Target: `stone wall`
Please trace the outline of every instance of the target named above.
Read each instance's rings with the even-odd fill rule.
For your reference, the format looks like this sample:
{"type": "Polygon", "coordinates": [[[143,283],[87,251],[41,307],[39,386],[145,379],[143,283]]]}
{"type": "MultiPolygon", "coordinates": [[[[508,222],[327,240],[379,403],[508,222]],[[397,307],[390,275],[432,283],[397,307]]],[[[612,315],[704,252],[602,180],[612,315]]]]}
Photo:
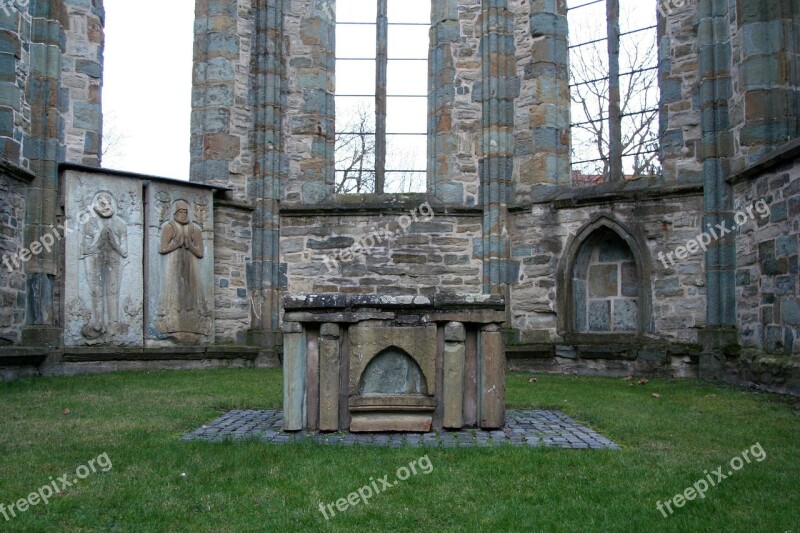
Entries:
{"type": "Polygon", "coordinates": [[[215,258],[215,325],[216,343],[221,344],[246,344],[251,321],[251,314],[261,309],[255,303],[256,295],[249,292],[247,283],[248,271],[248,261],[252,253],[252,218],[253,208],[247,204],[233,202],[217,201],[215,205],[214,232],[215,258]]]}
{"type": "Polygon", "coordinates": [[[652,317],[647,322],[652,325],[646,330],[650,337],[679,342],[697,342],[699,330],[705,325],[705,286],[703,253],[698,253],[673,263],[665,256],[701,233],[702,198],[697,191],[662,196],[656,189],[652,197],[638,201],[622,198],[610,203],[597,200],[579,207],[567,207],[573,202],[570,193],[551,203],[534,205],[533,212],[515,215],[512,236],[512,260],[518,264],[518,274],[512,279],[511,296],[511,325],[513,329],[512,342],[519,344],[563,342],[563,332],[559,332],[559,313],[566,312],[560,305],[557,291],[559,263],[565,260],[569,246],[587,225],[601,217],[618,222],[646,250],[644,270],[649,273],[649,285],[643,286],[652,296],[652,317]],[[664,261],[659,260],[659,253],[663,253],[664,261]]]}
{"type": "Polygon", "coordinates": [[[23,181],[12,175],[5,169],[0,169],[0,303],[0,346],[19,343],[21,339],[21,327],[25,324],[26,302],[25,296],[26,286],[26,277],[23,263],[17,258],[24,246],[23,235],[25,216],[25,191],[27,180],[23,181]],[[14,263],[15,258],[19,267],[14,263]]]}
{"type": "Polygon", "coordinates": [[[737,320],[742,348],[762,350],[771,355],[800,355],[800,282],[798,261],[800,238],[800,163],[795,159],[800,152],[796,147],[790,151],[794,156],[783,162],[773,161],[776,165],[762,171],[755,169],[753,175],[743,174],[735,186],[737,211],[746,213],[749,208],[756,214],[737,230],[737,320]],[[767,211],[759,201],[768,205],[768,217],[761,214],[767,211]]]}
{"type": "Polygon", "coordinates": [[[517,201],[526,201],[531,199],[537,185],[571,185],[569,141],[570,102],[568,67],[568,34],[566,2],[512,0],[508,6],[514,13],[515,30],[516,70],[520,85],[519,97],[515,100],[515,152],[514,181],[517,201]]]}
{"type": "Polygon", "coordinates": [[[284,212],[282,216],[281,239],[281,262],[286,264],[289,294],[305,293],[310,294],[330,293],[353,294],[430,295],[440,292],[480,293],[481,267],[480,243],[482,235],[481,211],[471,214],[449,214],[442,209],[419,207],[421,203],[409,202],[405,207],[382,210],[373,214],[362,214],[355,212],[284,212]]]}
{"type": "Polygon", "coordinates": [[[429,155],[429,191],[446,203],[474,205],[479,204],[479,166],[482,107],[474,92],[481,79],[480,35],[481,31],[481,3],[476,0],[462,2],[435,2],[433,17],[431,62],[429,67],[434,97],[430,128],[429,155]]]}

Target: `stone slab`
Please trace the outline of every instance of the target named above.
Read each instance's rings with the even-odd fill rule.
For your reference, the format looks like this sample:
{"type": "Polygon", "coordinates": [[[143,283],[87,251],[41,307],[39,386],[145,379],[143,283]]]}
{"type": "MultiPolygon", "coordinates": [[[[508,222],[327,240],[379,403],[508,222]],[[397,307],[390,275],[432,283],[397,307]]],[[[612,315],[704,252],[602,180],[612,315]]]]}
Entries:
{"type": "Polygon", "coordinates": [[[385,431],[406,432],[427,432],[431,430],[432,419],[431,415],[418,414],[380,413],[353,413],[350,425],[350,431],[354,433],[367,432],[381,432],[385,431]]]}
{"type": "Polygon", "coordinates": [[[480,371],[479,425],[482,429],[502,427],[505,419],[505,362],[502,333],[496,328],[488,328],[480,333],[479,361],[480,371]]]}
{"type": "Polygon", "coordinates": [[[360,381],[364,371],[372,360],[387,348],[393,346],[403,351],[414,359],[421,369],[426,381],[427,395],[436,395],[435,367],[436,353],[436,339],[437,329],[435,325],[421,327],[355,327],[350,329],[350,357],[349,390],[351,396],[359,394],[360,386],[360,381]]]}
{"type": "Polygon", "coordinates": [[[144,218],[141,180],[136,179],[69,171],[64,174],[65,186],[65,220],[63,233],[65,254],[65,317],[64,346],[142,346],[144,333],[144,279],[142,266],[144,262],[144,218]]]}
{"type": "Polygon", "coordinates": [[[214,228],[212,191],[153,181],[147,186],[147,237],[148,249],[146,253],[147,280],[145,297],[147,302],[145,340],[147,347],[209,345],[214,343],[214,228]]]}
{"type": "Polygon", "coordinates": [[[306,418],[305,394],[307,365],[307,341],[305,333],[290,333],[284,335],[284,408],[285,412],[284,425],[284,431],[298,431],[305,428],[306,418]]]}
{"type": "Polygon", "coordinates": [[[340,355],[340,340],[322,337],[319,344],[320,356],[320,416],[319,430],[324,431],[335,431],[339,429],[340,355]]]}
{"type": "Polygon", "coordinates": [[[446,342],[444,350],[444,382],[443,401],[444,405],[443,424],[446,429],[460,429],[463,425],[464,372],[465,368],[465,343],[446,342]]]}
{"type": "Polygon", "coordinates": [[[319,428],[320,388],[320,363],[319,340],[319,332],[315,330],[311,330],[306,333],[307,341],[307,353],[306,398],[307,418],[306,429],[314,430],[319,428]]]}

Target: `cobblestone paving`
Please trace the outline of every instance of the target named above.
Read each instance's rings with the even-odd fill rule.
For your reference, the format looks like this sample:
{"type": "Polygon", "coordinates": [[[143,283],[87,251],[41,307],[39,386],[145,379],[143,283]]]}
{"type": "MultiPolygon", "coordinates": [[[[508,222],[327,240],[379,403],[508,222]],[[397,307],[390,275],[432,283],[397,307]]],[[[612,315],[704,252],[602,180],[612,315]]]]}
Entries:
{"type": "Polygon", "coordinates": [[[506,427],[497,431],[486,431],[473,429],[457,431],[438,431],[427,433],[376,433],[372,434],[354,433],[283,432],[281,428],[283,419],[283,411],[271,410],[237,410],[228,413],[182,438],[187,441],[196,440],[219,441],[227,439],[258,439],[272,443],[284,443],[310,441],[327,444],[354,445],[369,445],[395,447],[405,446],[456,447],[480,447],[510,445],[536,447],[541,446],[574,449],[620,449],[617,445],[596,432],[577,423],[564,414],[556,411],[531,411],[511,410],[507,411],[506,427]]]}

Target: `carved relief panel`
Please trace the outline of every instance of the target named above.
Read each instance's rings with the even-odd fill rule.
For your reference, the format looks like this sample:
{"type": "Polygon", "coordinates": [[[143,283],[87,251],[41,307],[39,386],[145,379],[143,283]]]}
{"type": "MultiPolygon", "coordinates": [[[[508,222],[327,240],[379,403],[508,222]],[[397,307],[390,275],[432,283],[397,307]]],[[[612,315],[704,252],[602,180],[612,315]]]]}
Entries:
{"type": "Polygon", "coordinates": [[[214,340],[213,309],[214,305],[213,216],[211,191],[196,188],[176,186],[172,184],[151,183],[147,190],[147,305],[147,318],[146,337],[148,346],[199,345],[211,344],[214,340]]]}
{"type": "Polygon", "coordinates": [[[143,346],[143,204],[140,180],[81,173],[71,171],[65,175],[65,221],[62,228],[55,228],[63,236],[65,248],[65,346],[143,346]]]}

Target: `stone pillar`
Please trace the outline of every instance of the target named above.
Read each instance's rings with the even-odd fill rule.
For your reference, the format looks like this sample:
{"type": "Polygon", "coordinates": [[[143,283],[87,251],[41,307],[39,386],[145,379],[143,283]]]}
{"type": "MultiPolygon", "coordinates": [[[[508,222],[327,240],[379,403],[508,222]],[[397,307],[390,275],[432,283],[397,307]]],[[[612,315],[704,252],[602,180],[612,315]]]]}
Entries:
{"type": "Polygon", "coordinates": [[[281,177],[288,175],[288,166],[283,143],[283,119],[282,110],[286,100],[283,61],[283,2],[275,0],[258,0],[253,66],[255,99],[254,106],[254,171],[248,195],[254,203],[256,208],[253,219],[253,246],[252,263],[248,265],[248,285],[256,303],[252,318],[252,342],[269,349],[281,343],[278,336],[280,313],[280,289],[286,287],[285,267],[280,262],[280,223],[281,177]]]}
{"type": "Polygon", "coordinates": [[[483,293],[505,296],[508,289],[509,259],[508,204],[513,198],[514,136],[514,100],[519,94],[519,81],[516,77],[514,50],[513,17],[507,6],[507,0],[499,0],[483,3],[481,51],[482,55],[482,79],[480,87],[476,87],[477,97],[482,101],[483,111],[482,155],[480,163],[482,205],[484,209],[483,272],[483,293]]]}
{"type": "Polygon", "coordinates": [[[444,415],[443,424],[446,429],[460,429],[464,426],[463,403],[465,374],[465,343],[466,337],[464,325],[458,322],[451,322],[445,326],[445,340],[443,370],[444,377],[443,388],[444,415]]]}
{"type": "Polygon", "coordinates": [[[306,331],[301,323],[293,322],[286,322],[283,327],[284,355],[284,400],[283,404],[284,410],[284,419],[283,430],[288,431],[299,431],[305,428],[306,422],[306,390],[307,352],[308,348],[306,331]]]}
{"type": "Polygon", "coordinates": [[[247,198],[247,182],[252,170],[244,165],[249,158],[248,138],[252,128],[250,101],[249,59],[253,27],[252,11],[239,10],[238,3],[227,0],[205,0],[196,2],[195,23],[191,129],[191,156],[190,177],[192,181],[235,188],[235,198],[247,198]]]}
{"type": "Polygon", "coordinates": [[[731,109],[732,125],[738,151],[732,165],[732,171],[739,171],[753,164],[789,140],[798,138],[800,134],[800,67],[797,63],[800,52],[800,28],[796,25],[800,19],[797,0],[749,0],[738,2],[736,17],[737,26],[731,38],[733,64],[734,92],[731,109]]]}
{"type": "MultiPolygon", "coordinates": [[[[533,136],[532,158],[528,168],[521,169],[517,194],[529,194],[538,184],[571,186],[569,141],[570,99],[568,64],[568,30],[566,2],[545,0],[531,0],[530,29],[533,40],[531,61],[524,71],[524,85],[532,84],[535,92],[535,102],[531,109],[530,125],[533,136]]],[[[530,196],[525,195],[523,200],[529,200],[530,196]]]]}
{"type": "Polygon", "coordinates": [[[99,166],[101,153],[102,123],[101,90],[102,84],[104,39],[103,30],[105,13],[102,0],[91,2],[83,0],[65,0],[65,6],[69,24],[65,31],[66,43],[66,51],[62,66],[62,96],[68,93],[68,98],[65,120],[64,142],[66,146],[66,161],[92,166],[99,166]]]}
{"type": "MultiPolygon", "coordinates": [[[[702,141],[700,145],[700,158],[703,162],[705,183],[704,188],[705,203],[704,227],[712,227],[724,223],[729,228],[734,227],[732,189],[725,179],[730,173],[730,159],[733,154],[733,140],[730,127],[729,102],[732,96],[731,73],[731,45],[727,10],[720,8],[721,3],[715,0],[700,0],[698,7],[699,25],[699,47],[700,103],[702,107],[702,141]]],[[[702,333],[704,345],[708,348],[719,347],[736,339],[735,330],[735,232],[712,242],[706,254],[707,276],[707,330],[702,333]]]]}
{"type": "Polygon", "coordinates": [[[335,49],[335,2],[316,0],[295,0],[284,3],[283,30],[286,40],[284,46],[291,51],[291,61],[284,61],[286,89],[291,96],[286,102],[284,128],[285,149],[289,153],[303,156],[290,159],[287,173],[282,184],[284,202],[298,204],[319,204],[332,198],[335,187],[334,158],[335,138],[334,91],[335,49]]]}
{"type": "Polygon", "coordinates": [[[458,2],[453,1],[434,1],[432,13],[431,46],[429,65],[429,76],[430,82],[428,146],[429,144],[428,187],[430,193],[446,202],[453,203],[461,203],[464,199],[464,189],[463,184],[451,181],[456,163],[457,140],[453,131],[453,115],[456,91],[454,83],[456,76],[453,53],[453,42],[459,38],[458,2]]]}
{"type": "MultiPolygon", "coordinates": [[[[282,137],[282,108],[285,92],[283,65],[283,34],[284,2],[277,0],[253,0],[246,9],[236,2],[225,0],[204,0],[196,3],[191,138],[191,181],[213,184],[232,188],[229,199],[253,209],[252,227],[228,233],[218,250],[221,257],[235,258],[236,264],[231,266],[232,260],[225,260],[217,280],[217,291],[223,301],[245,303],[251,309],[240,313],[241,320],[249,320],[249,329],[246,342],[273,351],[280,343],[280,288],[286,284],[279,260],[280,252],[279,225],[280,177],[286,174],[286,160],[282,137]],[[246,271],[246,291],[229,283],[225,270],[246,271]]],[[[221,229],[241,225],[237,215],[221,209],[218,221],[221,229]]]]}
{"type": "Polygon", "coordinates": [[[306,420],[305,428],[311,430],[319,430],[320,389],[320,360],[319,337],[319,330],[309,328],[306,333],[307,346],[306,367],[306,420]]]}
{"type": "Polygon", "coordinates": [[[503,339],[500,327],[494,323],[483,327],[480,334],[479,345],[479,426],[484,429],[495,429],[503,427],[505,423],[505,361],[503,339]]]}
{"type": "Polygon", "coordinates": [[[324,431],[337,431],[339,427],[339,409],[341,341],[342,334],[341,329],[337,324],[322,324],[320,332],[319,344],[320,360],[320,383],[319,430],[324,431]]]}
{"type": "Polygon", "coordinates": [[[29,60],[27,48],[23,44],[29,37],[24,32],[24,28],[30,28],[31,18],[27,9],[23,10],[17,8],[17,4],[5,4],[6,11],[0,10],[0,29],[4,45],[0,55],[0,102],[0,159],[18,166],[28,167],[22,156],[23,139],[30,134],[30,118],[25,111],[26,103],[24,91],[29,73],[29,60]]]}
{"type": "Polygon", "coordinates": [[[683,2],[682,8],[674,2],[661,0],[659,4],[658,29],[659,43],[659,78],[660,100],[659,133],[664,182],[702,182],[703,176],[702,162],[696,148],[701,138],[701,106],[696,96],[698,71],[697,22],[697,2],[683,2]]]}
{"type": "MultiPolygon", "coordinates": [[[[29,74],[26,87],[26,99],[30,109],[30,137],[25,140],[23,155],[36,178],[28,189],[26,198],[25,243],[27,247],[53,230],[58,212],[58,164],[64,160],[64,124],[59,111],[62,65],[65,37],[63,28],[64,4],[62,0],[43,0],[30,4],[31,22],[31,35],[29,51],[29,74]]],[[[27,325],[23,332],[23,343],[38,345],[58,345],[62,332],[57,324],[58,316],[55,293],[57,276],[59,268],[58,249],[35,255],[25,266],[27,277],[27,325]]]]}

